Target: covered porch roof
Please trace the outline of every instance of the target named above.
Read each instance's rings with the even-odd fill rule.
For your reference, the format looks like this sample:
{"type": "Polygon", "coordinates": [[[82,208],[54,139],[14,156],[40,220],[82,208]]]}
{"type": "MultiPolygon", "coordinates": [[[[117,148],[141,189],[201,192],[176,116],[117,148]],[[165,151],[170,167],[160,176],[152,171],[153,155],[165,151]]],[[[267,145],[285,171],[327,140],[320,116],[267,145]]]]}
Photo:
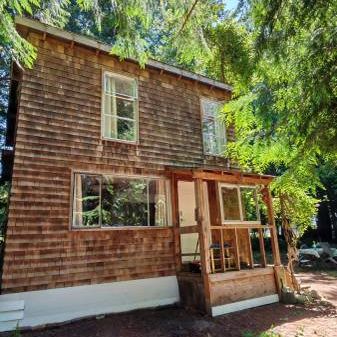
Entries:
{"type": "Polygon", "coordinates": [[[271,175],[267,175],[259,174],[237,170],[220,169],[219,167],[182,167],[166,166],[166,172],[170,175],[174,175],[175,178],[179,180],[189,180],[191,181],[197,179],[207,180],[211,180],[230,183],[237,184],[260,185],[268,186],[272,182],[275,177],[271,175]]]}

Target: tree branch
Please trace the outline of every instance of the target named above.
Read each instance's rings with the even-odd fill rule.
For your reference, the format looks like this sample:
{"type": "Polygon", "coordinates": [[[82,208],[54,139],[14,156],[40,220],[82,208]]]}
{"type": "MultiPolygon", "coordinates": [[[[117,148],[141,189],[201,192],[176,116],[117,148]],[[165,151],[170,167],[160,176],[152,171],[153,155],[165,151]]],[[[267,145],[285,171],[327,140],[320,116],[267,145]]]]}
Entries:
{"type": "Polygon", "coordinates": [[[185,17],[185,19],[180,29],[177,34],[178,35],[183,31],[193,11],[199,0],[195,0],[189,11],[187,13],[185,17]]]}

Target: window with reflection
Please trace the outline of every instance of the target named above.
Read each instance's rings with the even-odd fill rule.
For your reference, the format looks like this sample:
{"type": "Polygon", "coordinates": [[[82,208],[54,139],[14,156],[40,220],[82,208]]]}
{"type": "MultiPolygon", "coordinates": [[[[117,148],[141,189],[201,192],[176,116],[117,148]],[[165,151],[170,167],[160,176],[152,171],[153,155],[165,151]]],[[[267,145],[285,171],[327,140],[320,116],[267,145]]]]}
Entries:
{"type": "Polygon", "coordinates": [[[258,194],[256,186],[241,186],[235,185],[219,184],[221,208],[222,222],[224,223],[233,221],[234,222],[260,222],[260,209],[259,205],[260,203],[258,194]]]}
{"type": "Polygon", "coordinates": [[[95,175],[76,174],[74,181],[74,187],[73,210],[73,225],[76,227],[98,227],[100,223],[100,177],[95,175]]]}
{"type": "Polygon", "coordinates": [[[137,83],[135,79],[116,74],[104,73],[103,102],[103,119],[102,123],[103,127],[102,130],[104,138],[126,141],[137,141],[137,83]]]}
{"type": "Polygon", "coordinates": [[[205,99],[201,99],[202,119],[203,138],[204,152],[205,154],[216,155],[223,155],[224,149],[226,142],[226,132],[224,123],[220,120],[219,113],[223,103],[215,100],[205,99]]]}
{"type": "Polygon", "coordinates": [[[168,226],[168,183],[166,179],[138,177],[125,177],[105,175],[75,174],[74,178],[73,201],[73,216],[72,223],[73,227],[80,228],[100,227],[104,228],[111,227],[140,226],[168,226]]]}
{"type": "Polygon", "coordinates": [[[223,209],[223,220],[227,221],[230,220],[239,220],[241,219],[240,212],[240,208],[238,191],[237,187],[226,186],[222,186],[221,189],[222,211],[223,209]]]}
{"type": "Polygon", "coordinates": [[[257,195],[256,188],[246,187],[240,187],[241,202],[242,206],[242,211],[243,221],[258,221],[259,219],[258,208],[257,195]]]}

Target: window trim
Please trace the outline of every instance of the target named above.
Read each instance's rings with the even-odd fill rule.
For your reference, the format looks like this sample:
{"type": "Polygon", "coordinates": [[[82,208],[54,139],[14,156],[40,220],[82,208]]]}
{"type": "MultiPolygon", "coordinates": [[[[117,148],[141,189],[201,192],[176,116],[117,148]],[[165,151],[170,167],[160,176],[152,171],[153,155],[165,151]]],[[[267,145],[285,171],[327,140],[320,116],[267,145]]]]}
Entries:
{"type": "Polygon", "coordinates": [[[221,220],[221,224],[224,225],[235,225],[239,224],[256,225],[261,225],[261,219],[259,209],[258,200],[256,204],[257,210],[257,214],[258,220],[252,221],[243,220],[243,214],[242,201],[240,188],[250,188],[256,191],[257,193],[257,185],[248,185],[236,184],[222,183],[218,183],[218,191],[220,206],[221,220]],[[239,204],[240,220],[224,220],[223,198],[221,191],[222,186],[223,187],[236,188],[238,197],[239,204]]]}
{"type": "MultiPolygon", "coordinates": [[[[224,158],[226,157],[222,154],[218,154],[207,152],[206,152],[204,140],[203,124],[204,118],[204,113],[203,104],[201,103],[205,102],[203,101],[215,103],[214,102],[221,104],[219,105],[224,104],[228,101],[226,100],[218,100],[215,98],[213,98],[205,96],[201,96],[199,99],[200,108],[201,116],[201,132],[202,140],[203,154],[206,156],[224,158]]],[[[226,146],[227,144],[227,128],[225,124],[224,127],[224,143],[221,145],[226,146]]]]}
{"type": "MultiPolygon", "coordinates": [[[[171,186],[170,181],[166,176],[152,175],[141,175],[127,174],[111,172],[97,172],[78,170],[72,170],[71,175],[71,188],[70,199],[69,222],[69,231],[82,231],[121,230],[138,230],[169,229],[173,229],[172,218],[171,186]],[[131,179],[164,180],[165,182],[165,188],[167,203],[166,211],[167,225],[165,226],[127,226],[117,227],[119,226],[103,227],[101,224],[101,216],[100,219],[100,223],[98,226],[84,227],[73,226],[74,211],[74,198],[75,188],[76,184],[75,179],[76,174],[79,174],[95,176],[111,176],[121,178],[131,179]]],[[[100,203],[101,201],[101,187],[100,189],[100,203]]],[[[100,181],[100,188],[101,186],[101,179],[100,181]]]]}
{"type": "MultiPolygon", "coordinates": [[[[119,143],[139,145],[139,107],[138,84],[138,78],[134,76],[130,75],[126,75],[121,73],[108,71],[109,70],[102,70],[101,91],[101,139],[106,141],[110,141],[119,143]],[[133,80],[135,83],[135,114],[134,119],[132,119],[121,117],[114,117],[112,118],[134,121],[135,125],[135,140],[125,140],[116,138],[106,137],[104,134],[104,120],[106,115],[104,109],[105,95],[105,78],[106,74],[108,76],[115,77],[126,80],[133,80]]],[[[128,96],[121,94],[111,95],[112,96],[131,101],[128,96]]]]}

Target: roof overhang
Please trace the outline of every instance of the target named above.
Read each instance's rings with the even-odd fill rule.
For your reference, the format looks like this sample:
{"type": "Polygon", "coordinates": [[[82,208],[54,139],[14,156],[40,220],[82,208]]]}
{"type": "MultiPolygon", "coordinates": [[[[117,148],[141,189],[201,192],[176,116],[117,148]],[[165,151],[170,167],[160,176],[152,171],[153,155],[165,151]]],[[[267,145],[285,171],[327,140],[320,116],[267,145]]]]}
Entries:
{"type": "MultiPolygon", "coordinates": [[[[71,41],[77,44],[92,48],[103,52],[111,54],[112,46],[98,41],[92,38],[89,38],[85,36],[69,32],[34,20],[22,17],[15,17],[15,23],[17,24],[61,39],[71,41]]],[[[232,87],[227,84],[206,77],[195,73],[151,59],[146,62],[146,67],[154,68],[173,74],[205,84],[209,85],[213,87],[232,92],[232,87]]],[[[138,63],[136,59],[126,59],[126,60],[138,63]]]]}

